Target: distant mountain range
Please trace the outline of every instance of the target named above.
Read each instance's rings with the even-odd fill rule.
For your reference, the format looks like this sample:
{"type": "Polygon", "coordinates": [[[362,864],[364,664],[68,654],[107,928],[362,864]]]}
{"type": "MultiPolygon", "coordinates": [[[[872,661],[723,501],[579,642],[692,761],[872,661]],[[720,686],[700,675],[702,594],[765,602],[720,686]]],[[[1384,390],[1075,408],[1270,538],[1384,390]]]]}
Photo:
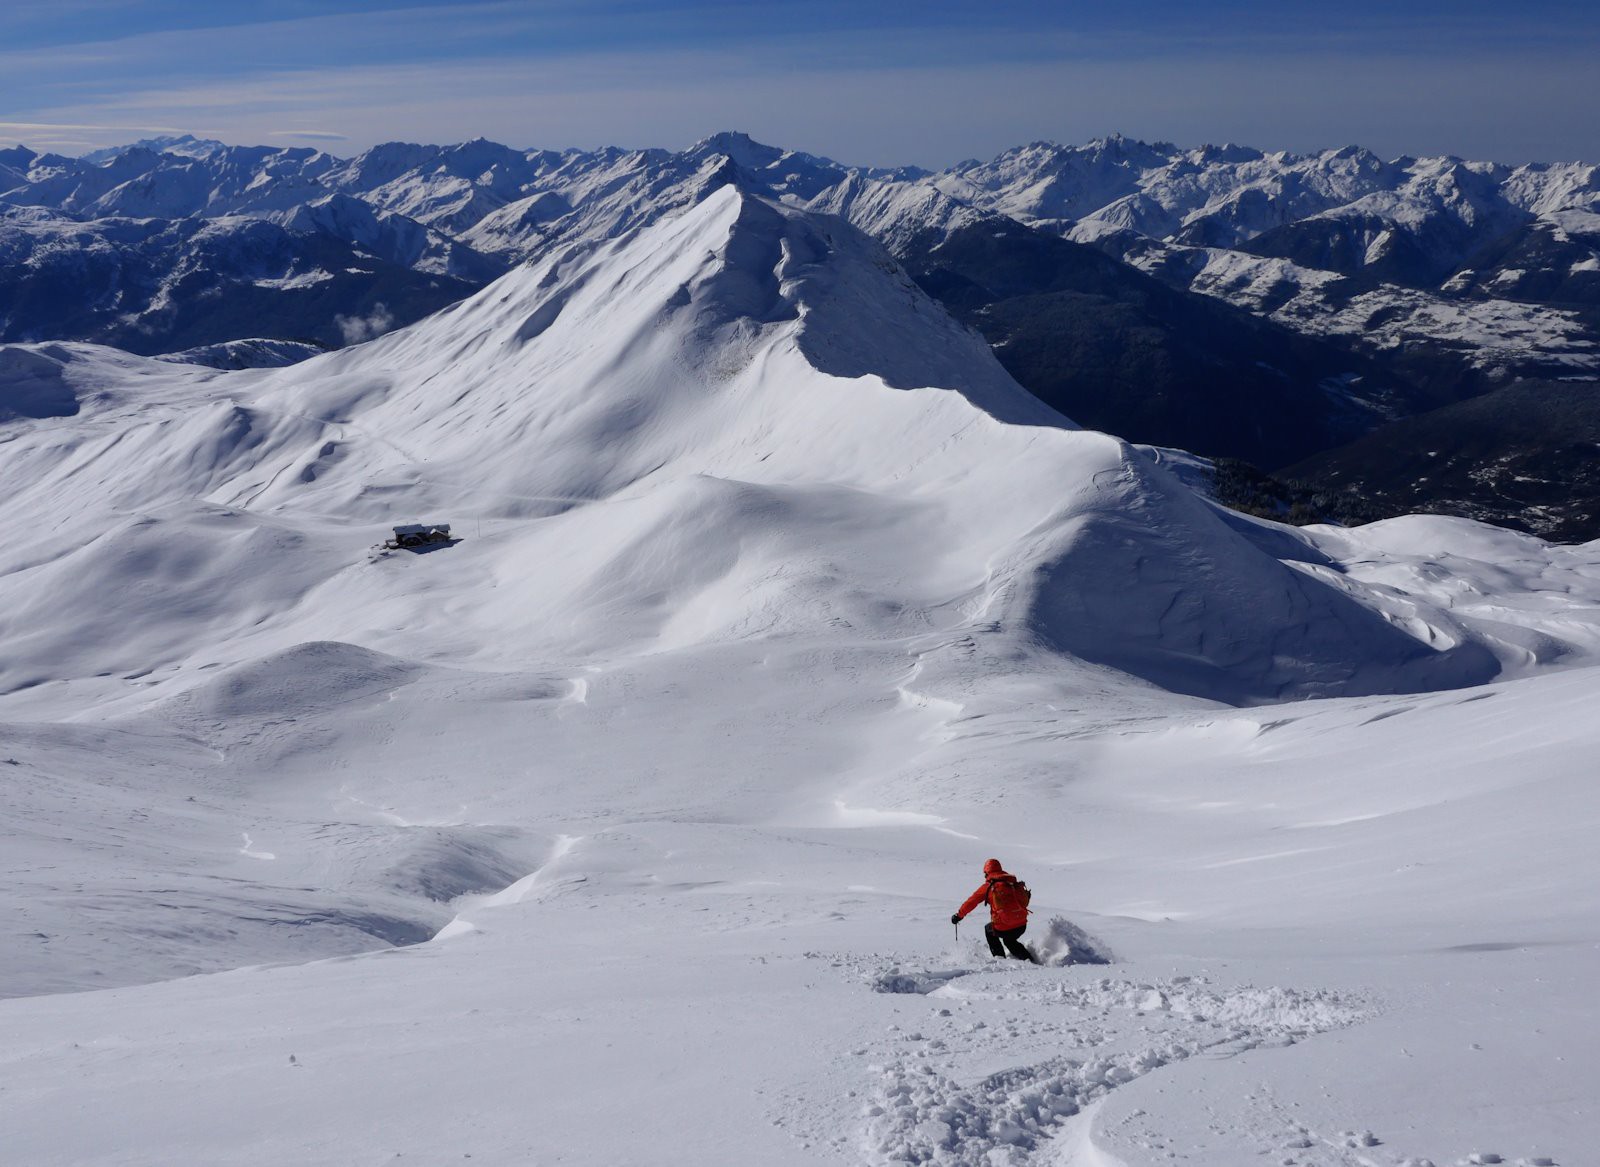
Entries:
{"type": "MultiPolygon", "coordinates": [[[[796,207],[839,215],[878,238],[913,280],[989,341],[1008,371],[1037,396],[1083,424],[1141,441],[1293,471],[1312,487],[1355,497],[1373,477],[1333,473],[1334,452],[1391,425],[1532,379],[1544,384],[1600,379],[1600,168],[1582,163],[1512,167],[1449,158],[1384,160],[1356,147],[1301,156],[1231,146],[1188,149],[1115,137],[1074,147],[1037,143],[940,171],[851,167],[724,132],[684,150],[519,150],[481,140],[450,146],[387,143],[348,160],[305,148],[236,147],[189,137],[156,139],[77,158],[0,150],[0,341],[93,340],[148,355],[202,349],[215,361],[281,360],[374,337],[461,299],[519,263],[622,236],[729,183],[796,207]],[[216,348],[261,337],[286,344],[216,348]]],[[[1589,533],[1590,505],[1565,508],[1559,521],[1500,492],[1432,497],[1426,488],[1381,494],[1414,510],[1433,505],[1568,538],[1589,533]]],[[[1571,394],[1520,393],[1517,458],[1569,441],[1571,394]]]]}
{"type": "Polygon", "coordinates": [[[1169,281],[1238,304],[1306,333],[1348,336],[1376,352],[1419,346],[1461,353],[1470,368],[1490,377],[1531,370],[1596,375],[1600,359],[1593,346],[1600,313],[1600,166],[1577,163],[1512,167],[1452,158],[1384,160],[1355,146],[1302,157],[1233,147],[1186,150],[1114,138],[1072,148],[1037,142],[984,164],[965,163],[931,180],[953,196],[1098,247],[1169,281]]]}

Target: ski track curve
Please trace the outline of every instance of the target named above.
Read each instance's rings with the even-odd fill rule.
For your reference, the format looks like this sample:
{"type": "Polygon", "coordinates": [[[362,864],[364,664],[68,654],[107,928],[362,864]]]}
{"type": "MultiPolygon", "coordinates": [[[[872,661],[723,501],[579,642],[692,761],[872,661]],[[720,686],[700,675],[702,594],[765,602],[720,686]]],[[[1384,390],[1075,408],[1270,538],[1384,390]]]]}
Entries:
{"type": "Polygon", "coordinates": [[[1232,1057],[1256,1048],[1284,1046],[1357,1023],[1376,1011],[1369,1001],[1323,989],[1215,985],[1201,976],[1137,981],[1103,976],[1085,981],[1082,969],[979,971],[862,969],[876,991],[900,993],[895,984],[917,983],[932,1013],[914,1028],[890,1024],[885,1036],[851,1053],[868,1059],[856,1150],[862,1162],[878,1165],[932,1164],[941,1167],[1023,1167],[1055,1154],[1066,1122],[1130,1081],[1197,1056],[1232,1057]],[[1013,1051],[1019,1063],[984,1073],[998,1050],[1013,1051]]]}

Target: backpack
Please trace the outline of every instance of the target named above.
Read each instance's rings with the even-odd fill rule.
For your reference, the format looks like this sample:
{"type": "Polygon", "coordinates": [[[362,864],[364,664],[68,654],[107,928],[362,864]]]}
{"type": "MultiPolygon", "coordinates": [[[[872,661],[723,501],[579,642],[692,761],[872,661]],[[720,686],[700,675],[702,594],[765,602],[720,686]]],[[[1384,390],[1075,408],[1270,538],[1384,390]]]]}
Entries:
{"type": "Polygon", "coordinates": [[[1013,877],[1008,879],[992,879],[989,884],[989,900],[994,911],[1003,914],[1028,913],[1031,900],[1031,892],[1024,882],[1013,877]]]}

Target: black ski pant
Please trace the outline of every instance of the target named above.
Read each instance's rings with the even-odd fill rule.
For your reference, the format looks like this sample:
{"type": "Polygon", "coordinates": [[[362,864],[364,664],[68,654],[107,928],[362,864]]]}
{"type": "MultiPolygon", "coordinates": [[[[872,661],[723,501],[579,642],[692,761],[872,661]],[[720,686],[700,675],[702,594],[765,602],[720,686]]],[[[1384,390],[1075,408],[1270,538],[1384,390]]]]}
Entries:
{"type": "Polygon", "coordinates": [[[992,922],[985,925],[984,932],[991,954],[997,957],[1002,957],[1008,954],[1014,958],[1039,963],[1033,953],[1019,941],[1026,929],[1026,925],[1013,929],[997,930],[992,922]]]}

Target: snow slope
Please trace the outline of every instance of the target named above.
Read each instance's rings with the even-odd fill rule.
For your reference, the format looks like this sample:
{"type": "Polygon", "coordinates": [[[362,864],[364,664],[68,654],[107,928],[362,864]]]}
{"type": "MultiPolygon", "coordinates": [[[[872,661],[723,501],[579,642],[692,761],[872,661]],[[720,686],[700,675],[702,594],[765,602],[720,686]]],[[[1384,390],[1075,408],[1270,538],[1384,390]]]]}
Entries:
{"type": "Polygon", "coordinates": [[[868,239],[843,224],[710,180],[682,214],[547,257],[413,327],[284,368],[223,372],[68,344],[0,350],[0,486],[26,538],[0,549],[0,766],[7,947],[0,964],[0,1116],[11,1157],[30,1164],[475,1162],[1234,1163],[1265,1152],[1306,1165],[1541,1156],[1576,1164],[1594,1139],[1596,884],[1588,839],[1600,552],[1497,537],[1446,519],[1304,534],[1219,513],[1146,454],[1048,413],[868,239]],[[947,918],[995,853],[1033,884],[1042,969],[995,966],[947,918]],[[390,521],[449,521],[460,541],[421,554],[369,552],[390,521]]]}

